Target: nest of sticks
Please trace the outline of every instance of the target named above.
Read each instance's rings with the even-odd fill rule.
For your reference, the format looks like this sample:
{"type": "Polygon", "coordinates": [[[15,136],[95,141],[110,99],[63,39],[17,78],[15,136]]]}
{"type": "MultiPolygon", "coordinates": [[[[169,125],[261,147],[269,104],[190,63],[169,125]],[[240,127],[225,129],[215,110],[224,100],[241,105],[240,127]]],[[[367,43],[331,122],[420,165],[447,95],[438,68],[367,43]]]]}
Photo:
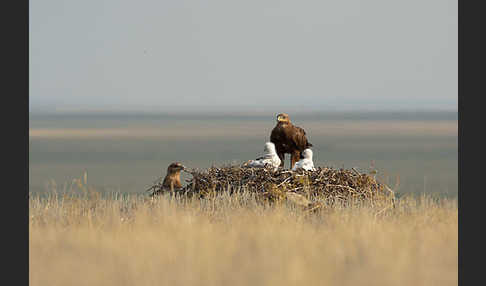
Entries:
{"type": "MultiPolygon", "coordinates": [[[[203,170],[184,170],[192,175],[192,179],[187,180],[188,184],[176,193],[180,195],[191,197],[196,196],[200,198],[212,197],[223,192],[228,192],[232,194],[236,192],[247,192],[254,193],[256,197],[271,202],[286,200],[309,209],[315,209],[324,205],[331,206],[337,203],[343,204],[354,203],[369,203],[373,206],[379,204],[394,204],[394,193],[388,186],[377,181],[373,175],[359,172],[355,169],[336,169],[325,167],[317,167],[315,171],[294,171],[279,169],[275,171],[267,168],[247,168],[239,166],[224,166],[219,168],[213,167],[203,170]]],[[[160,184],[150,187],[155,192],[160,191],[160,184]]]]}

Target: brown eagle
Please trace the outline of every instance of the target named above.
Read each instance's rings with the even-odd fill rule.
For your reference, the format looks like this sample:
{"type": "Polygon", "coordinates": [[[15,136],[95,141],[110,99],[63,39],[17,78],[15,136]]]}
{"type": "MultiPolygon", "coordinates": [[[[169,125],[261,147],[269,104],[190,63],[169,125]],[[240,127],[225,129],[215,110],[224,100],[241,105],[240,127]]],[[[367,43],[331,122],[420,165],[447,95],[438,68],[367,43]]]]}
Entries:
{"type": "Polygon", "coordinates": [[[285,153],[291,153],[291,169],[294,165],[300,159],[302,151],[312,146],[312,144],[308,142],[305,131],[301,128],[293,125],[290,121],[289,115],[285,113],[277,114],[277,125],[273,129],[270,137],[270,141],[275,144],[277,154],[281,160],[280,166],[283,167],[284,163],[285,153]]]}
{"type": "Polygon", "coordinates": [[[180,172],[185,169],[185,166],[178,162],[174,162],[169,165],[167,169],[167,173],[163,181],[161,189],[151,194],[151,197],[167,192],[171,192],[176,191],[182,188],[182,186],[180,178],[180,172]]]}

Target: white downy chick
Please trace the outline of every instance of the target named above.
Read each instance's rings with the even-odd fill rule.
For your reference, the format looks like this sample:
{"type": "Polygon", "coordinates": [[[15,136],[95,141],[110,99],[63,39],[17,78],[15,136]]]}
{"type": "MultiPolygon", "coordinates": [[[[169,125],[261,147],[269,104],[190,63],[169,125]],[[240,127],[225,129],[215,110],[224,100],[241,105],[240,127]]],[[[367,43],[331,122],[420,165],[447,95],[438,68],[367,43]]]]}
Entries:
{"type": "Polygon", "coordinates": [[[265,152],[264,156],[258,158],[249,162],[248,162],[247,166],[250,167],[264,167],[268,165],[272,167],[275,171],[280,165],[281,161],[276,152],[276,149],[274,143],[270,142],[266,142],[265,145],[264,152],[265,152]]]}
{"type": "Polygon", "coordinates": [[[295,171],[299,169],[303,169],[309,171],[314,171],[316,170],[314,166],[312,158],[313,158],[313,153],[311,149],[307,148],[302,153],[303,158],[296,162],[293,168],[292,167],[292,171],[295,171]]]}

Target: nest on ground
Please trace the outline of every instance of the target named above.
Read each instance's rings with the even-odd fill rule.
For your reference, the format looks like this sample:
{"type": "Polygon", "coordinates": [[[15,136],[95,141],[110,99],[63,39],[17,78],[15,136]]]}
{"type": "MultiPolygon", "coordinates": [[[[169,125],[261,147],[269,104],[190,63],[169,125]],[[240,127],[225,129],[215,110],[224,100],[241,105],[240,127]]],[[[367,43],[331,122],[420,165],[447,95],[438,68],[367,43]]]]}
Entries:
{"type": "MultiPolygon", "coordinates": [[[[257,197],[271,202],[286,200],[309,209],[314,209],[325,205],[329,206],[338,203],[360,203],[367,202],[372,205],[381,204],[394,204],[394,193],[388,186],[377,181],[373,175],[359,172],[355,169],[336,169],[325,167],[317,167],[315,171],[306,171],[302,170],[294,171],[279,169],[275,171],[268,168],[252,168],[237,166],[224,166],[219,168],[213,167],[203,170],[185,170],[192,175],[186,186],[175,192],[181,195],[191,197],[196,196],[200,198],[212,197],[223,192],[228,192],[232,194],[236,192],[247,192],[254,193],[257,197]]],[[[156,184],[150,188],[154,192],[161,192],[161,184],[156,184]]]]}

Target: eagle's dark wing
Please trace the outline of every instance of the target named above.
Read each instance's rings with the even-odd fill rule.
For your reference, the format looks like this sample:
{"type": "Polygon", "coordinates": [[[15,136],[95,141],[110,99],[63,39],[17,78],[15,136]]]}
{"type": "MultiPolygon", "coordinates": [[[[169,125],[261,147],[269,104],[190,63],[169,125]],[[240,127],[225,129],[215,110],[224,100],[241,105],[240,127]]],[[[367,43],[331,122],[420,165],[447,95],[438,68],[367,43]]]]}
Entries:
{"type": "Polygon", "coordinates": [[[270,141],[276,145],[277,153],[281,150],[285,152],[292,152],[292,150],[298,150],[302,151],[307,148],[313,146],[307,140],[305,131],[301,128],[288,123],[285,127],[278,125],[271,131],[270,141]]]}
{"type": "Polygon", "coordinates": [[[275,145],[280,143],[280,139],[282,131],[280,130],[279,126],[277,126],[273,128],[270,136],[270,142],[274,143],[275,145]]]}
{"type": "Polygon", "coordinates": [[[293,143],[298,150],[302,151],[307,148],[312,147],[312,144],[307,140],[305,131],[303,128],[291,125],[291,130],[289,130],[291,134],[291,139],[293,143]]]}
{"type": "Polygon", "coordinates": [[[288,139],[286,137],[285,130],[279,125],[278,125],[272,130],[270,138],[270,142],[274,143],[276,148],[277,153],[279,153],[284,152],[288,143],[287,144],[288,139]]]}

